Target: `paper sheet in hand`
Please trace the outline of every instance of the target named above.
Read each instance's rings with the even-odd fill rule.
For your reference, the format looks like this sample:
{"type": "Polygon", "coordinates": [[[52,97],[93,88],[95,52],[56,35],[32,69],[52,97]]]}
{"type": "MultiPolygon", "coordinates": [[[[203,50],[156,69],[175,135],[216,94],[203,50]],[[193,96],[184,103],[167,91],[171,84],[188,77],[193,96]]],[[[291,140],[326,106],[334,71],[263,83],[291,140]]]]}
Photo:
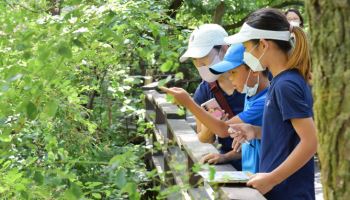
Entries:
{"type": "Polygon", "coordinates": [[[215,173],[214,179],[210,180],[210,172],[204,171],[206,172],[199,172],[199,174],[203,177],[205,181],[213,183],[246,183],[253,174],[249,172],[245,171],[219,171],[215,173]]]}

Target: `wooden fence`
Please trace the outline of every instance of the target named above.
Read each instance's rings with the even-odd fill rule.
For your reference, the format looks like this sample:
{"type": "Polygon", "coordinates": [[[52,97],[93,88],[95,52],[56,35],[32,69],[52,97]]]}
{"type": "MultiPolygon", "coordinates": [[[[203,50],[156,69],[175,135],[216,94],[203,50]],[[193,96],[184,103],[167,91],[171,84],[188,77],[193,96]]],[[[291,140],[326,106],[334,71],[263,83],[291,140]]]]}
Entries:
{"type": "MultiPolygon", "coordinates": [[[[202,156],[208,153],[219,153],[217,149],[212,144],[202,143],[199,141],[193,127],[194,120],[193,117],[180,116],[178,113],[178,107],[166,101],[165,94],[162,94],[155,90],[156,86],[154,83],[143,87],[145,96],[146,118],[149,121],[154,123],[154,132],[152,137],[147,139],[147,145],[152,152],[146,158],[148,163],[152,168],[156,169],[159,182],[154,184],[159,185],[163,189],[176,185],[180,187],[180,191],[167,195],[167,199],[239,199],[254,200],[265,199],[257,190],[247,187],[243,184],[236,184],[214,185],[204,181],[198,174],[193,171],[193,166],[198,163],[202,156]]],[[[235,168],[229,164],[222,164],[218,165],[213,165],[216,171],[235,171],[235,168]]]]}

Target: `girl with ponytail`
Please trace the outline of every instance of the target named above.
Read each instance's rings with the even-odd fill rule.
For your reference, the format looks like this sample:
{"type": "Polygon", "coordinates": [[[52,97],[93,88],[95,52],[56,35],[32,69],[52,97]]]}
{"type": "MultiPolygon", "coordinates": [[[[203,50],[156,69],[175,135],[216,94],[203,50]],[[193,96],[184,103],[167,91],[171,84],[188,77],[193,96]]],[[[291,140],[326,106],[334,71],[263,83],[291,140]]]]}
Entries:
{"type": "Polygon", "coordinates": [[[272,74],[273,78],[266,97],[262,127],[245,124],[231,124],[229,130],[233,139],[233,150],[237,150],[244,141],[261,137],[261,150],[259,172],[251,178],[247,185],[256,188],[269,199],[315,199],[314,188],[314,164],[313,157],[317,149],[316,130],[313,119],[313,101],[309,85],[311,63],[310,60],[309,45],[305,34],[301,28],[290,25],[283,13],[274,9],[260,9],[250,15],[238,33],[225,39],[228,44],[243,43],[246,49],[244,53],[244,62],[251,68],[262,71],[267,68],[272,74]],[[292,32],[295,36],[295,42],[293,46],[290,39],[292,32]]]}

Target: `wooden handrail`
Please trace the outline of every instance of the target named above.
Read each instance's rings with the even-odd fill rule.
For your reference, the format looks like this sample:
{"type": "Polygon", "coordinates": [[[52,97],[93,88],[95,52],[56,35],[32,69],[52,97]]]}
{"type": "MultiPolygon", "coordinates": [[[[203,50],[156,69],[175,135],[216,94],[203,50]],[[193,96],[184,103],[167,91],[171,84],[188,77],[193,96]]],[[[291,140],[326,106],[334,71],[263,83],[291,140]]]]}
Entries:
{"type": "MultiPolygon", "coordinates": [[[[153,155],[150,156],[150,161],[159,173],[165,174],[163,187],[170,185],[180,185],[185,186],[186,184],[191,185],[191,188],[184,188],[178,193],[168,197],[168,199],[219,199],[252,199],[256,200],[265,199],[257,190],[241,185],[223,185],[216,187],[204,182],[200,176],[193,172],[192,168],[206,153],[220,153],[212,144],[200,142],[194,130],[187,121],[185,117],[178,114],[178,107],[166,101],[166,95],[160,93],[155,90],[155,84],[151,84],[153,87],[144,87],[146,115],[147,120],[154,123],[155,130],[152,138],[151,145],[157,142],[161,147],[161,151],[153,151],[153,155]]],[[[216,171],[235,171],[235,168],[228,164],[222,164],[218,165],[213,165],[216,171]]]]}

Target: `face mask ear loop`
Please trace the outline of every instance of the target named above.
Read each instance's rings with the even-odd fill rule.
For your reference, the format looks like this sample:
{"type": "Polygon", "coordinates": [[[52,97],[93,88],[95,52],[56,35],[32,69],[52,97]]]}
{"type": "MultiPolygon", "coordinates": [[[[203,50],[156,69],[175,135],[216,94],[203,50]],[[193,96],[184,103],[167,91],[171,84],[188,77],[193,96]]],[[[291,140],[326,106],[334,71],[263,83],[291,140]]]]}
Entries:
{"type": "Polygon", "coordinates": [[[245,83],[246,86],[248,86],[247,83],[250,76],[250,74],[252,70],[250,69],[246,80],[245,83]]]}
{"type": "Polygon", "coordinates": [[[268,46],[268,44],[266,49],[263,53],[259,58],[259,62],[262,57],[263,57],[267,50],[268,46]]]}
{"type": "Polygon", "coordinates": [[[250,53],[255,49],[257,48],[258,44],[257,44],[253,47],[254,48],[250,50],[249,53],[250,53]]]}

